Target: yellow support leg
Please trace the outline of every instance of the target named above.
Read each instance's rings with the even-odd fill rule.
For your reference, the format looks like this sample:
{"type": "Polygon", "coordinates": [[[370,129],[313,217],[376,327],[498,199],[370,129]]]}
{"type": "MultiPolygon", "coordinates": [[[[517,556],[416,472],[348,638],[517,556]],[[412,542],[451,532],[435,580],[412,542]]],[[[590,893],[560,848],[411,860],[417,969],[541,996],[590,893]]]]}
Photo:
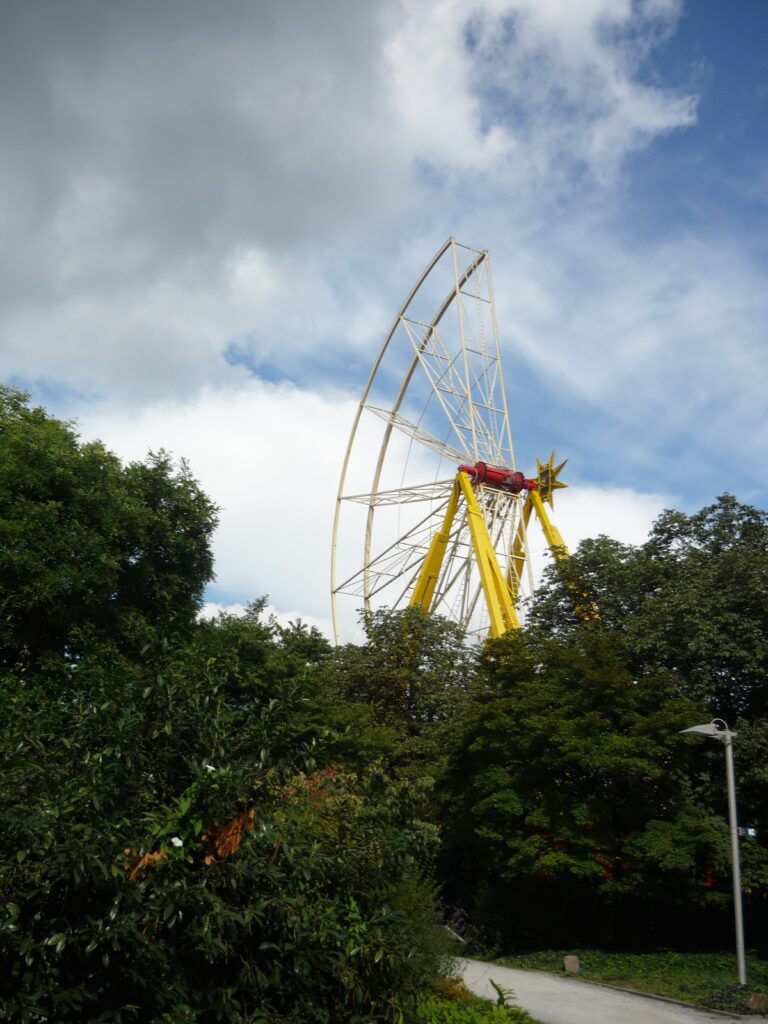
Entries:
{"type": "MultiPolygon", "coordinates": [[[[562,537],[556,527],[550,521],[540,495],[536,492],[529,492],[529,496],[532,500],[548,544],[555,559],[563,561],[569,559],[569,553],[562,537]]],[[[582,620],[598,622],[601,618],[598,608],[585,591],[581,591],[575,584],[571,583],[569,587],[580,602],[575,604],[574,611],[582,620]]]]}
{"type": "Polygon", "coordinates": [[[526,503],[530,500],[536,512],[548,545],[554,557],[559,560],[564,560],[568,558],[569,554],[563,538],[549,518],[543,501],[538,491],[530,491],[526,503]]]}
{"type": "Polygon", "coordinates": [[[509,588],[504,580],[492,542],[482,513],[467,475],[460,472],[456,478],[466,503],[466,515],[490,620],[490,637],[498,637],[513,629],[519,628],[519,622],[509,588]]]}
{"type": "Polygon", "coordinates": [[[453,522],[457,511],[459,495],[459,482],[457,478],[454,484],[449,500],[442,528],[433,537],[409,603],[409,607],[420,606],[425,612],[429,612],[448,543],[453,522]]]}
{"type": "MultiPolygon", "coordinates": [[[[409,607],[419,606],[426,612],[430,611],[459,504],[460,497],[464,497],[466,519],[490,621],[489,635],[494,638],[520,626],[515,607],[525,560],[526,535],[534,510],[551,553],[557,561],[569,559],[569,552],[561,535],[549,517],[540,491],[529,491],[524,503],[514,540],[506,580],[502,571],[485,520],[468,475],[459,471],[450,495],[442,528],[433,537],[409,602],[409,607]]],[[[539,478],[546,483],[545,498],[556,488],[564,486],[556,478],[564,463],[557,467],[553,466],[554,452],[547,465],[539,464],[539,478]]],[[[600,621],[599,612],[586,593],[571,584],[571,588],[582,602],[574,610],[582,619],[600,621]]]]}
{"type": "Polygon", "coordinates": [[[509,564],[507,580],[513,602],[516,602],[519,591],[521,578],[525,563],[525,541],[533,507],[531,499],[531,492],[528,492],[524,503],[520,522],[517,529],[509,564]]]}

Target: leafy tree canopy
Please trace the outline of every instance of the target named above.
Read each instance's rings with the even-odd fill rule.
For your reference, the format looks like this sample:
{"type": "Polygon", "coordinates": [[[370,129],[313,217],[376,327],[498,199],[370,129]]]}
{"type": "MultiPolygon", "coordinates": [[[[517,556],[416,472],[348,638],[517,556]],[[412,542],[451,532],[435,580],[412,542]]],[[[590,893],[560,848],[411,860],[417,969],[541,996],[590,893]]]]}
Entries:
{"type": "Polygon", "coordinates": [[[176,468],[167,454],[150,455],[147,461],[124,466],[98,442],[81,444],[71,426],[49,416],[43,409],[30,407],[27,396],[8,388],[0,388],[0,668],[26,674],[41,665],[65,675],[92,639],[109,638],[122,650],[139,652],[176,633],[188,632],[199,609],[204,586],[212,577],[211,535],[216,523],[216,511],[183,464],[176,468]]]}
{"type": "Polygon", "coordinates": [[[420,820],[425,788],[414,783],[394,784],[380,772],[353,773],[324,761],[322,747],[303,729],[301,712],[311,678],[289,678],[277,671],[281,641],[258,623],[221,618],[159,659],[139,664],[106,643],[83,654],[66,697],[8,673],[0,682],[6,725],[0,740],[0,882],[4,898],[0,921],[0,955],[8,968],[0,978],[0,1016],[10,1021],[121,1022],[133,1021],[328,1024],[340,1020],[395,1020],[440,964],[431,885],[423,880],[437,844],[436,830],[420,820]]]}
{"type": "Polygon", "coordinates": [[[125,467],[100,444],[81,444],[71,427],[30,406],[24,395],[5,389],[0,394],[0,692],[5,723],[0,738],[0,959],[0,1018],[11,1021],[102,1022],[305,1024],[399,1020],[442,957],[428,872],[437,842],[436,828],[422,820],[427,788],[419,780],[394,782],[375,766],[356,772],[334,763],[332,737],[309,714],[329,649],[323,637],[297,623],[285,629],[263,618],[263,602],[256,602],[243,619],[197,620],[203,589],[212,572],[210,540],[216,511],[188,473],[161,454],[125,467]]]}
{"type": "Polygon", "coordinates": [[[583,542],[570,560],[557,566],[550,574],[535,606],[534,621],[543,631],[567,636],[579,627],[573,612],[573,591],[586,591],[598,607],[604,626],[614,634],[627,664],[638,676],[668,669],[677,673],[686,694],[707,704],[709,712],[733,723],[741,716],[754,720],[768,715],[768,515],[725,495],[693,516],[668,510],[657,520],[646,543],[635,548],[603,537],[583,542]]]}
{"type": "Polygon", "coordinates": [[[444,786],[451,815],[447,828],[445,865],[455,898],[469,899],[475,916],[515,943],[568,935],[567,941],[586,941],[613,931],[612,917],[637,921],[637,908],[627,917],[627,900],[639,897],[646,908],[703,903],[709,898],[707,880],[714,865],[727,866],[727,834],[692,801],[686,774],[690,746],[678,732],[702,714],[699,707],[678,695],[675,679],[664,673],[636,679],[623,667],[612,638],[599,626],[583,626],[564,641],[522,632],[502,638],[487,649],[485,659],[493,687],[468,714],[465,733],[452,758],[444,786]]]}
{"type": "Polygon", "coordinates": [[[333,652],[324,665],[323,684],[316,705],[317,721],[330,724],[350,741],[338,748],[342,756],[369,762],[379,757],[398,773],[438,776],[465,709],[470,705],[479,682],[473,651],[467,646],[461,630],[447,620],[426,614],[418,607],[399,612],[379,610],[363,618],[366,639],[362,645],[349,644],[333,652]]]}

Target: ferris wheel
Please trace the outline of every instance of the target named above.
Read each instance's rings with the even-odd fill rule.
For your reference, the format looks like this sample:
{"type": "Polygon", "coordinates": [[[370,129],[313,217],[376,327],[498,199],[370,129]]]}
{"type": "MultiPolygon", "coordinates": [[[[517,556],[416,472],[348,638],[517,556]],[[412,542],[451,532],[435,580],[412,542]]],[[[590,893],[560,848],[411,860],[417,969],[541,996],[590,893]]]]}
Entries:
{"type": "Polygon", "coordinates": [[[336,642],[350,633],[356,611],[385,607],[399,609],[416,605],[454,620],[470,637],[497,636],[520,625],[522,609],[535,588],[529,528],[535,517],[547,547],[556,558],[568,557],[565,543],[546,512],[556,489],[566,486],[557,478],[565,463],[555,465],[554,452],[531,479],[517,469],[501,361],[488,252],[471,249],[451,238],[441,247],[419,277],[395,317],[371,371],[356,412],[341,472],[333,528],[331,571],[331,605],[336,642]]]}

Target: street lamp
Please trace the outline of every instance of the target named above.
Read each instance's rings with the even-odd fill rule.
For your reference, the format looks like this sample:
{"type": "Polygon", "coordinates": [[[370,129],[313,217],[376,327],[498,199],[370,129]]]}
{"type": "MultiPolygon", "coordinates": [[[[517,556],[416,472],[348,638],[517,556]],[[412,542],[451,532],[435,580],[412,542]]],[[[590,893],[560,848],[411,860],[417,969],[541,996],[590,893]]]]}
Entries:
{"type": "Polygon", "coordinates": [[[728,804],[731,842],[731,853],[736,941],[738,976],[740,985],[746,985],[746,973],[740,868],[734,767],[733,756],[733,738],[735,734],[722,719],[713,719],[710,723],[691,727],[680,731],[684,733],[695,733],[718,739],[725,747],[728,804]]]}

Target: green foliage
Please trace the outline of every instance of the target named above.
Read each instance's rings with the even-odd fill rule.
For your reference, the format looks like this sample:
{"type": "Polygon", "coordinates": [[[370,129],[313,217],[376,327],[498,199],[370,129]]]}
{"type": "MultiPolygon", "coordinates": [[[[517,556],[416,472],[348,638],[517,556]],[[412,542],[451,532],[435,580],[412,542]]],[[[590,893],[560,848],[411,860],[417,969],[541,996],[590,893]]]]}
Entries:
{"type": "MultiPolygon", "coordinates": [[[[544,941],[633,943],[710,942],[729,915],[729,867],[721,749],[680,736],[679,729],[717,713],[736,725],[741,819],[768,832],[768,700],[766,696],[768,517],[727,497],[693,517],[665,512],[647,544],[635,549],[602,538],[585,544],[552,575],[534,612],[534,627],[471,653],[456,627],[416,609],[367,617],[365,644],[333,650],[317,630],[264,618],[265,600],[254,602],[244,617],[197,621],[203,588],[212,575],[210,541],[217,512],[187,471],[162,453],[128,466],[7,388],[0,391],[0,696],[6,721],[0,740],[0,957],[0,1016],[11,1021],[284,1024],[529,1021],[523,1010],[458,998],[426,985],[446,968],[448,933],[438,926],[432,870],[443,833],[439,863],[453,912],[517,948],[544,941]],[[602,620],[586,625],[573,616],[573,589],[597,602],[602,620]]],[[[768,856],[763,839],[741,845],[749,928],[768,888],[768,856]]]]}
{"type": "Polygon", "coordinates": [[[572,587],[586,590],[599,609],[603,624],[613,635],[630,670],[638,675],[673,669],[678,675],[688,697],[708,705],[710,712],[734,723],[739,715],[752,720],[768,715],[768,603],[765,598],[768,581],[768,514],[738,502],[728,494],[692,516],[668,510],[656,522],[646,543],[638,547],[620,544],[605,537],[583,542],[570,560],[559,564],[550,572],[549,583],[538,594],[534,619],[545,631],[568,634],[577,628],[573,608],[572,587]]]}
{"type": "Polygon", "coordinates": [[[406,1018],[408,1024],[506,1024],[536,1024],[526,1011],[519,1007],[493,1004],[483,1000],[471,998],[466,1001],[454,1001],[428,995],[421,998],[413,1015],[406,1018]]]}
{"type": "Polygon", "coordinates": [[[0,669],[26,674],[41,666],[63,683],[69,668],[94,639],[108,639],[127,652],[148,650],[165,638],[189,630],[200,605],[203,588],[213,575],[209,540],[216,522],[215,508],[201,492],[184,463],[177,469],[163,452],[125,467],[98,442],[81,445],[71,427],[28,405],[24,394],[0,387],[0,669]]]}
{"type": "Polygon", "coordinates": [[[509,635],[487,649],[485,659],[492,690],[467,716],[465,735],[453,756],[444,789],[453,819],[447,823],[445,864],[454,897],[469,901],[475,919],[502,932],[508,942],[533,944],[558,931],[575,939],[610,934],[629,918],[638,929],[638,912],[645,916],[662,906],[705,903],[711,898],[706,883],[712,865],[727,866],[726,836],[692,804],[685,774],[689,746],[678,732],[701,712],[676,694],[675,680],[664,675],[635,679],[621,667],[611,638],[600,628],[585,626],[566,643],[523,633],[509,635]],[[628,906],[636,896],[639,907],[628,906]]]}
{"type": "Polygon", "coordinates": [[[446,751],[453,745],[464,713],[476,695],[477,681],[473,655],[456,626],[444,619],[426,615],[419,607],[400,612],[378,611],[365,618],[366,642],[360,646],[348,645],[335,651],[324,665],[324,685],[316,701],[316,720],[332,725],[337,733],[349,739],[338,747],[339,756],[362,765],[381,758],[396,773],[436,778],[444,767],[446,751]]]}
{"type": "Polygon", "coordinates": [[[514,1000],[514,992],[512,989],[505,987],[489,978],[489,982],[497,994],[496,1005],[503,1008],[511,1005],[514,1000]]]}
{"type": "MultiPolygon", "coordinates": [[[[11,967],[0,982],[4,1019],[74,1021],[215,1020],[316,1021],[396,1019],[401,1007],[440,966],[445,950],[434,914],[434,893],[422,876],[436,846],[435,828],[419,823],[424,788],[410,782],[392,783],[380,772],[359,777],[337,768],[317,768],[315,745],[296,731],[303,691],[297,683],[236,676],[228,658],[221,670],[192,643],[149,672],[109,649],[81,658],[66,700],[6,676],[1,697],[10,714],[2,745],[6,769],[0,779],[0,835],[5,902],[0,929],[0,954],[11,967]]],[[[253,661],[258,636],[266,647],[274,643],[253,623],[244,654],[253,661]]],[[[204,653],[212,647],[210,623],[199,629],[204,653]]],[[[228,632],[235,624],[224,619],[217,627],[228,632]]]]}
{"type": "MultiPolygon", "coordinates": [[[[735,749],[740,822],[758,828],[759,838],[742,844],[744,890],[750,934],[765,942],[765,907],[768,896],[768,774],[768,578],[768,514],[725,495],[693,516],[667,510],[656,522],[646,543],[636,548],[602,537],[584,542],[570,560],[553,567],[533,609],[533,626],[543,635],[577,643],[584,628],[573,611],[573,589],[588,593],[602,615],[596,628],[609,635],[619,661],[643,689],[649,680],[666,674],[679,695],[693,702],[697,708],[685,726],[722,716],[739,732],[735,749]]],[[[684,768],[688,802],[679,806],[678,823],[664,815],[641,835],[629,839],[625,860],[645,866],[635,880],[637,891],[656,889],[654,861],[665,870],[686,867],[700,878],[702,859],[708,860],[706,901],[725,910],[729,899],[730,871],[725,845],[727,809],[721,746],[692,739],[682,766],[679,752],[674,755],[676,769],[684,768]]],[[[723,941],[715,936],[724,923],[693,917],[686,929],[700,941],[723,941]]],[[[691,906],[690,889],[683,889],[691,906]]]]}
{"type": "Polygon", "coordinates": [[[5,724],[0,740],[0,950],[0,1018],[15,1022],[151,1022],[301,1024],[400,1020],[429,977],[439,973],[446,951],[428,872],[437,844],[435,827],[422,822],[428,788],[417,780],[394,782],[380,770],[349,771],[335,766],[308,709],[329,650],[317,631],[262,621],[263,602],[257,602],[244,618],[196,622],[202,589],[212,570],[209,543],[215,512],[185,469],[175,470],[164,455],[125,468],[99,445],[80,445],[70,427],[29,408],[23,396],[5,390],[0,415],[0,602],[3,608],[0,689],[5,724]]]}

